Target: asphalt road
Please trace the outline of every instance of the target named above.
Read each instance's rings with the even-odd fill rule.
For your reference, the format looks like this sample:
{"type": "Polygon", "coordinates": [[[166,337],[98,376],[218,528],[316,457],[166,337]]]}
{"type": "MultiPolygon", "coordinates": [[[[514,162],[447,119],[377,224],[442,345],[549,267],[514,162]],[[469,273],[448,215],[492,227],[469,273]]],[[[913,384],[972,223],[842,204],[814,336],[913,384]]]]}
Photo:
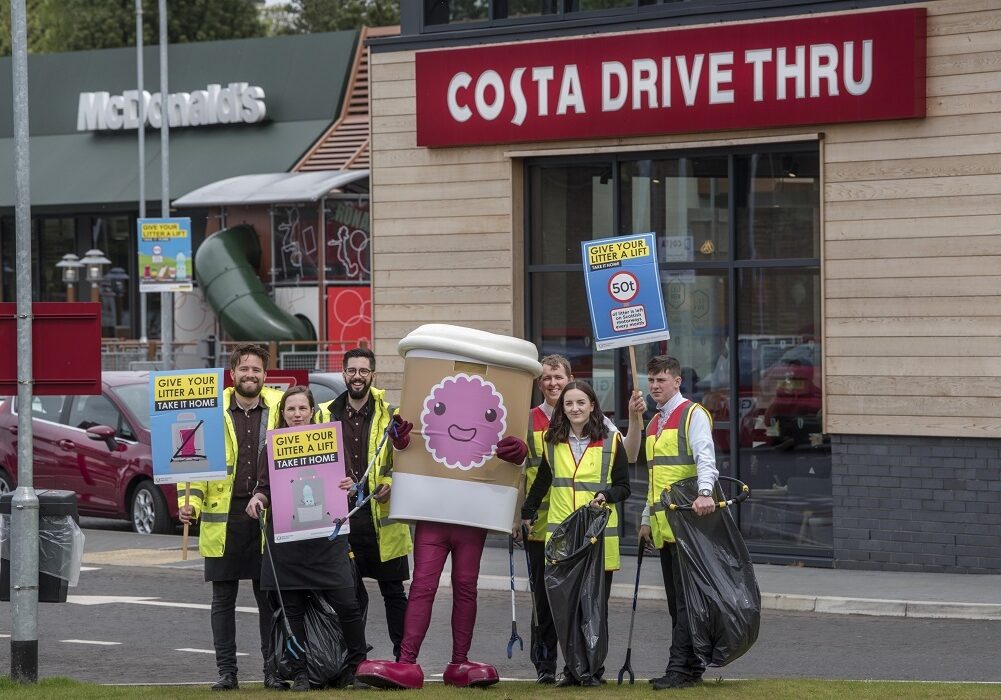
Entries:
{"type": "MultiPolygon", "coordinates": [[[[163,549],[165,542],[176,548],[180,538],[144,538],[88,528],[88,552],[113,563],[89,564],[71,595],[92,603],[40,604],[40,675],[109,683],[212,682],[216,676],[207,606],[210,600],[210,585],[203,582],[200,564],[182,564],[163,549]],[[146,597],[152,602],[109,602],[116,597],[146,597]]],[[[1001,638],[1001,622],[907,619],[764,612],[758,643],[747,655],[724,669],[711,669],[708,674],[734,678],[808,677],[851,679],[945,680],[1000,681],[996,641],[1001,638]]],[[[515,650],[514,659],[506,659],[506,646],[510,636],[510,597],[500,592],[482,590],[471,658],[493,662],[504,678],[535,678],[527,653],[515,650]]],[[[666,603],[641,600],[634,638],[633,667],[640,677],[662,674],[669,644],[666,603]]],[[[450,588],[440,590],[431,627],[419,660],[427,675],[440,674],[450,655],[450,588]]],[[[255,612],[237,613],[241,671],[244,681],[262,678],[255,612]]],[[[629,620],[629,600],[611,600],[608,674],[614,676],[624,659],[629,620]]],[[[375,648],[370,657],[387,658],[390,650],[378,588],[370,585],[369,641],[375,648]]],[[[527,640],[531,608],[527,594],[518,594],[519,630],[527,640]]],[[[0,636],[10,635],[11,620],[9,603],[0,603],[0,636]]],[[[255,607],[249,584],[240,593],[239,606],[255,607]]],[[[9,646],[0,642],[0,669],[9,668],[9,646]]]]}

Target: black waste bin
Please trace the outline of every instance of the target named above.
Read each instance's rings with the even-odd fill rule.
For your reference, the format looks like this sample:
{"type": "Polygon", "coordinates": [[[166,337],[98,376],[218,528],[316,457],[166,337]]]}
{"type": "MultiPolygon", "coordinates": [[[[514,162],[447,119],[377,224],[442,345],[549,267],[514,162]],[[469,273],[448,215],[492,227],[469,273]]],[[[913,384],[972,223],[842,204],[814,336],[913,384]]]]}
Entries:
{"type": "MultiPolygon", "coordinates": [[[[43,533],[47,527],[51,528],[55,518],[70,516],[79,524],[76,496],[74,491],[44,489],[36,491],[39,502],[39,536],[40,540],[39,553],[39,602],[66,602],[68,589],[68,581],[45,573],[40,569],[47,568],[63,568],[59,566],[46,566],[47,558],[67,556],[65,549],[42,546],[43,533]]],[[[10,548],[9,542],[7,551],[0,560],[0,601],[10,601],[10,563],[8,559],[10,548]]],[[[0,518],[6,518],[8,527],[12,508],[13,492],[0,495],[0,518]]]]}

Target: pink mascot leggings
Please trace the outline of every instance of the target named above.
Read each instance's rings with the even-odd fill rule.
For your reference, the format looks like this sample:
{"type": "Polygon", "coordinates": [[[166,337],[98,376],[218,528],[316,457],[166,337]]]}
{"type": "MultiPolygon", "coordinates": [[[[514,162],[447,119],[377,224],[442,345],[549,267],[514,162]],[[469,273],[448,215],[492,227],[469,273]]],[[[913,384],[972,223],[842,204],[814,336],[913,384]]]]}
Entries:
{"type": "Polygon", "coordinates": [[[433,603],[447,556],[452,553],[451,579],[453,592],[453,603],[451,623],[453,638],[452,662],[465,662],[471,643],[477,610],[477,583],[481,558],[487,531],[481,528],[421,521],[416,524],[414,547],[414,570],[408,598],[400,660],[404,663],[415,663],[430,623],[433,603]]]}

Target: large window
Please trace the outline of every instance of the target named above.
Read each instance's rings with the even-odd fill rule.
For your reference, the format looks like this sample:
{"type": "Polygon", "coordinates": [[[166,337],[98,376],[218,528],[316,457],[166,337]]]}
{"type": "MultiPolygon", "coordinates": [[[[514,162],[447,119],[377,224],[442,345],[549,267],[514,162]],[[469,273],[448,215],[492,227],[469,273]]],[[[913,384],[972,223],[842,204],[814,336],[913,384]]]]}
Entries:
{"type": "MultiPolygon", "coordinates": [[[[681,360],[684,395],[703,404],[713,416],[718,468],[749,483],[755,495],[739,513],[741,529],[755,551],[776,556],[828,555],[832,545],[829,441],[822,431],[820,236],[820,186],[817,148],[813,145],[790,144],[752,150],[620,155],[564,161],[540,160],[528,163],[527,191],[528,327],[541,353],[561,352],[572,361],[575,377],[593,382],[603,410],[626,426],[626,404],[632,387],[627,350],[596,352],[593,348],[581,270],[580,241],[608,236],[655,232],[671,341],[635,347],[640,373],[637,387],[646,392],[645,361],[654,354],[669,353],[681,360]]],[[[646,474],[636,473],[623,534],[632,539],[643,498],[646,474]]]]}

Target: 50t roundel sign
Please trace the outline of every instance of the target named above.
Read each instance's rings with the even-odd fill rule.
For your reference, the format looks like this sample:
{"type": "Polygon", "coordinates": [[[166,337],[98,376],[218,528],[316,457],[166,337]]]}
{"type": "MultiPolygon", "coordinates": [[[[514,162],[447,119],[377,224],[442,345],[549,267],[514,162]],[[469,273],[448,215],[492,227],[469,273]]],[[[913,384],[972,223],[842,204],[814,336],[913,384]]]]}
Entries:
{"type": "Polygon", "coordinates": [[[611,277],[608,284],[608,289],[612,298],[619,302],[628,302],[635,298],[639,290],[639,283],[637,277],[630,272],[624,271],[620,271],[611,277]]]}

